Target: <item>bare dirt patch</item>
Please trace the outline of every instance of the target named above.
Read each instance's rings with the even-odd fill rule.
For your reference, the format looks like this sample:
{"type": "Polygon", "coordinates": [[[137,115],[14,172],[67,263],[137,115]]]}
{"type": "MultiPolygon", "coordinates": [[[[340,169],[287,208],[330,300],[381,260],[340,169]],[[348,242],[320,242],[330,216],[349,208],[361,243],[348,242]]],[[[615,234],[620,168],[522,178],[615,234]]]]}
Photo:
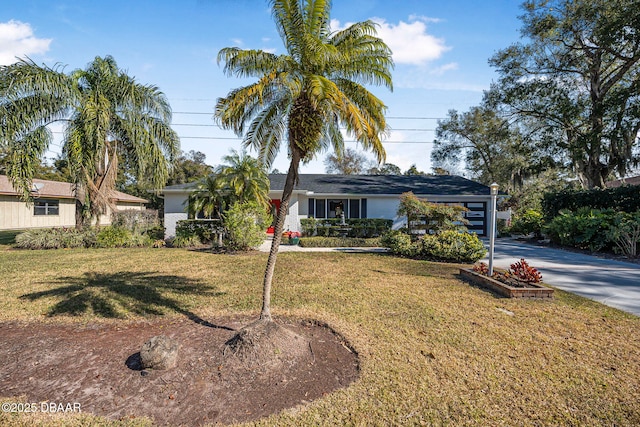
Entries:
{"type": "Polygon", "coordinates": [[[249,323],[251,318],[218,319],[215,323],[182,319],[112,324],[92,324],[88,325],[30,322],[0,322],[0,397],[22,397],[19,401],[34,402],[80,403],[82,411],[118,420],[146,416],[159,425],[196,425],[251,421],[310,401],[353,382],[358,376],[358,358],[354,351],[328,327],[311,321],[278,321],[303,338],[305,349],[293,360],[282,359],[281,363],[257,366],[223,354],[224,344],[242,327],[249,323]],[[179,341],[178,366],[167,370],[140,370],[139,351],[145,342],[155,335],[165,335],[179,341]]]}

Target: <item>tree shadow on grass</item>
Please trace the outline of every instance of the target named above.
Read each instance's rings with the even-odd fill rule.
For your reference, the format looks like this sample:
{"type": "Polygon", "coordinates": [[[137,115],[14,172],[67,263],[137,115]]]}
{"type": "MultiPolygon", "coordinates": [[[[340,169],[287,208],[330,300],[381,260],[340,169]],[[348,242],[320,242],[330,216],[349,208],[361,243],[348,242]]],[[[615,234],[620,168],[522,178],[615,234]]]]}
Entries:
{"type": "Polygon", "coordinates": [[[173,275],[161,275],[151,272],[121,272],[108,274],[88,272],[80,276],[60,277],[53,283],[63,285],[48,290],[22,295],[20,299],[33,301],[43,298],[58,297],[61,299],[46,311],[48,316],[66,315],[77,316],[88,314],[106,318],[125,318],[131,314],[144,316],[153,315],[163,315],[168,312],[180,313],[197,323],[205,326],[233,330],[233,329],[213,324],[199,317],[187,309],[180,300],[180,295],[186,299],[222,296],[224,293],[201,281],[173,275]],[[169,296],[176,293],[176,297],[169,296]]]}

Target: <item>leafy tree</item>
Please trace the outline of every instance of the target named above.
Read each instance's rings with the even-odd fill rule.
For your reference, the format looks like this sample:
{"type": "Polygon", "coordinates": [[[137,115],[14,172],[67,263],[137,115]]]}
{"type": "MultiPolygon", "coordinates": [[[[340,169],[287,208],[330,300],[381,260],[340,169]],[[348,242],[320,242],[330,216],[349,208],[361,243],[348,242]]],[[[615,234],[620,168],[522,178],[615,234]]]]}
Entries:
{"type": "Polygon", "coordinates": [[[372,175],[402,175],[401,169],[397,166],[393,164],[389,163],[384,163],[378,167],[377,165],[370,168],[367,172],[367,174],[372,175]]]}
{"type": "Polygon", "coordinates": [[[380,137],[387,129],[384,113],[387,106],[365,88],[364,84],[382,85],[392,88],[391,69],[393,65],[390,50],[382,40],[376,37],[375,23],[368,21],[356,23],[341,31],[332,32],[329,26],[331,1],[327,0],[271,0],[273,17],[287,52],[281,56],[259,50],[245,50],[238,48],[226,48],[219,51],[218,60],[225,63],[224,70],[228,75],[240,77],[255,77],[259,81],[231,91],[227,97],[219,99],[216,108],[216,116],[223,128],[232,129],[244,138],[243,146],[256,148],[261,160],[269,167],[279,151],[282,141],[286,143],[290,161],[263,284],[263,301],[260,319],[265,325],[271,323],[270,300],[272,279],[286,215],[293,189],[298,177],[299,166],[330,146],[340,155],[344,152],[344,141],[340,129],[340,124],[366,149],[374,152],[379,162],[384,161],[385,153],[380,137]]]}
{"type": "Polygon", "coordinates": [[[197,181],[207,176],[213,172],[213,168],[205,163],[206,155],[199,151],[190,150],[189,152],[183,152],[177,157],[171,170],[166,185],[170,185],[183,184],[197,181]]]}
{"type": "Polygon", "coordinates": [[[636,0],[529,0],[524,3],[525,13],[521,18],[523,22],[522,34],[527,38],[526,43],[515,44],[497,53],[491,60],[501,77],[498,83],[500,100],[513,116],[533,118],[550,132],[558,136],[555,143],[566,155],[583,186],[587,188],[604,187],[607,179],[614,171],[624,177],[629,168],[640,163],[638,135],[640,128],[640,32],[638,28],[640,9],[636,0]]]}
{"type": "Polygon", "coordinates": [[[154,188],[161,188],[166,182],[170,163],[178,152],[179,142],[177,135],[170,127],[171,111],[165,96],[155,86],[139,84],[119,68],[111,55],[104,58],[96,57],[84,70],[78,69],[66,75],[61,67],[52,68],[37,65],[30,60],[21,60],[11,65],[0,67],[0,143],[7,148],[9,159],[7,172],[12,182],[25,199],[29,200],[29,190],[42,156],[52,141],[49,125],[61,121],[65,127],[62,152],[74,181],[80,185],[81,190],[77,196],[80,202],[88,205],[91,215],[97,218],[111,203],[111,195],[116,183],[119,157],[124,156],[129,160],[136,176],[149,181],[154,188]]]}
{"type": "Polygon", "coordinates": [[[521,187],[526,180],[554,166],[553,156],[545,149],[544,145],[537,139],[538,135],[530,130],[524,135],[518,123],[511,123],[486,101],[480,106],[472,107],[468,112],[460,113],[454,110],[449,111],[449,117],[439,122],[436,131],[436,138],[431,156],[434,164],[457,163],[462,161],[475,179],[487,185],[496,181],[503,190],[512,191],[521,187]]]}
{"type": "Polygon", "coordinates": [[[329,153],[324,161],[326,173],[332,174],[355,175],[364,174],[366,166],[368,162],[366,156],[354,149],[348,148],[341,153],[329,153]]]}
{"type": "Polygon", "coordinates": [[[420,199],[411,192],[401,194],[397,215],[402,217],[403,216],[407,218],[407,228],[411,234],[413,230],[420,229],[437,234],[449,230],[462,230],[466,231],[466,225],[469,222],[465,219],[464,214],[467,210],[465,207],[457,205],[448,205],[428,202],[426,199],[420,199]],[[422,221],[425,224],[417,224],[422,221]]]}
{"type": "Polygon", "coordinates": [[[415,164],[412,164],[410,168],[404,172],[404,175],[407,176],[422,176],[426,175],[426,173],[422,171],[418,170],[415,164]]]}

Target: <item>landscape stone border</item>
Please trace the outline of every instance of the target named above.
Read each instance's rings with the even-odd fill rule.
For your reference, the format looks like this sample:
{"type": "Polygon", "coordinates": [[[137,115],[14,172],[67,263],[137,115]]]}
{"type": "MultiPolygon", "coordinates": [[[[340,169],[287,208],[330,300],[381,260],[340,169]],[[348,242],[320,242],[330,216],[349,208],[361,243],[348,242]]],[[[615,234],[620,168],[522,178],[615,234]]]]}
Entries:
{"type": "Polygon", "coordinates": [[[503,296],[510,298],[534,298],[549,299],[553,298],[554,289],[548,287],[543,284],[530,283],[525,287],[514,287],[469,269],[460,269],[460,274],[462,278],[475,284],[482,287],[487,288],[503,296]]]}

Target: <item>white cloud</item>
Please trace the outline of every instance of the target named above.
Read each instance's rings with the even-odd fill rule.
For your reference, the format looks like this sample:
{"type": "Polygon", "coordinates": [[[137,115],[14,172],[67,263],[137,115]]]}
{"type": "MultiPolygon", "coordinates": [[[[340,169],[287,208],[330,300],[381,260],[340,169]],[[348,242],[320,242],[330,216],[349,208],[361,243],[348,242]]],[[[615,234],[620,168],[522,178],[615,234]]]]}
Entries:
{"type": "MultiPolygon", "coordinates": [[[[393,60],[397,64],[424,65],[441,57],[444,53],[450,49],[442,38],[438,38],[427,33],[427,23],[434,23],[440,21],[435,18],[430,18],[422,16],[413,15],[409,17],[409,22],[400,21],[398,24],[389,23],[384,18],[370,18],[378,25],[377,32],[379,37],[384,40],[393,53],[393,60]]],[[[353,23],[346,23],[342,26],[338,20],[332,20],[330,25],[333,30],[339,30],[347,27],[353,23]]]]}
{"type": "Polygon", "coordinates": [[[230,41],[236,46],[240,47],[244,44],[242,39],[235,38],[230,41]]]}
{"type": "Polygon", "coordinates": [[[42,54],[48,51],[52,39],[42,39],[35,37],[30,24],[13,20],[4,23],[0,22],[0,65],[8,65],[16,62],[16,57],[21,57],[37,54],[42,54]]]}
{"type": "Polygon", "coordinates": [[[448,71],[451,71],[456,70],[459,68],[458,64],[454,62],[455,63],[449,63],[436,68],[430,71],[430,74],[440,76],[444,74],[448,71]]]}
{"type": "Polygon", "coordinates": [[[277,49],[275,48],[262,48],[261,50],[265,52],[275,54],[277,51],[277,49]]]}

